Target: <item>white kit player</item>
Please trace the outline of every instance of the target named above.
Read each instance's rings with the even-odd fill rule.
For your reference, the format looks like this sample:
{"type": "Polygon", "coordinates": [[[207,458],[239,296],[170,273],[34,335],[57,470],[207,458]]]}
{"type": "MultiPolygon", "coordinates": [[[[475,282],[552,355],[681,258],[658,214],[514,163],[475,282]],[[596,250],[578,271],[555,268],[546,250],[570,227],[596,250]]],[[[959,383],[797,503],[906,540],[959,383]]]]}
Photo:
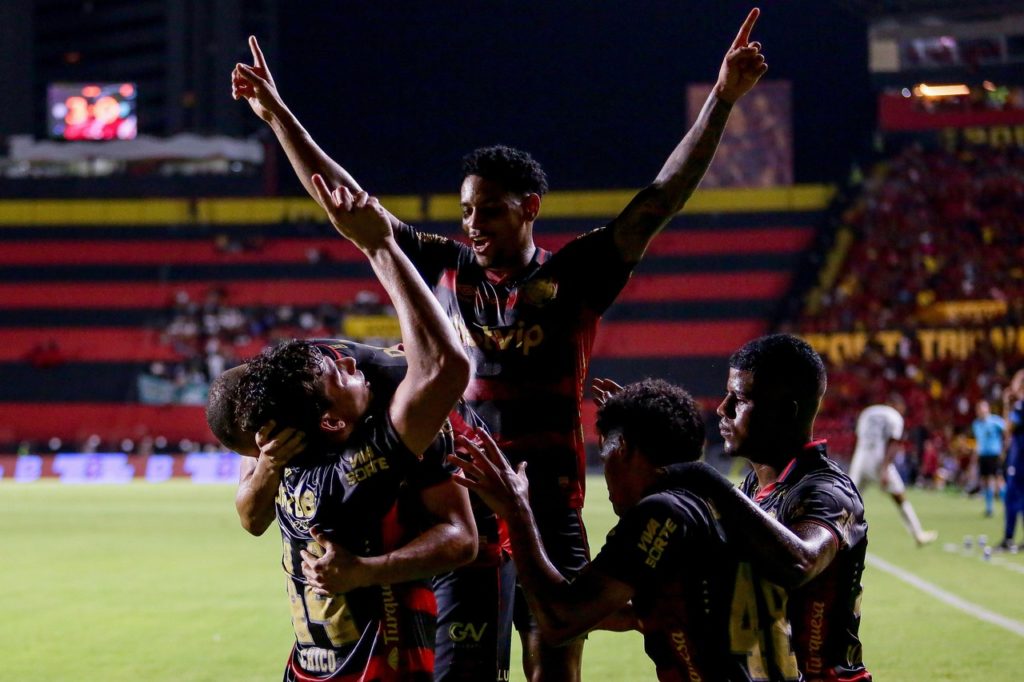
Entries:
{"type": "Polygon", "coordinates": [[[899,510],[903,523],[919,546],[933,542],[937,537],[936,531],[924,531],[910,503],[905,496],[905,486],[894,462],[903,435],[905,404],[901,397],[894,395],[889,397],[888,404],[872,405],[863,410],[858,418],[856,429],[857,443],[851,462],[849,475],[859,490],[870,482],[877,482],[893,499],[899,510]]]}

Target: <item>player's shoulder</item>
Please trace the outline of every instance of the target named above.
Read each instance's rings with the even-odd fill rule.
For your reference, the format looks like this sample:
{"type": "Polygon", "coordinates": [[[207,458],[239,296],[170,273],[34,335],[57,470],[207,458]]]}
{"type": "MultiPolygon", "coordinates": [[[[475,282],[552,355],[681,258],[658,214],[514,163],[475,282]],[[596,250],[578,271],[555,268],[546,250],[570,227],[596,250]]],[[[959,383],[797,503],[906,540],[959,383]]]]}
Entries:
{"type": "Polygon", "coordinates": [[[903,418],[899,411],[889,405],[883,404],[877,404],[867,407],[862,411],[859,419],[861,420],[880,417],[895,422],[903,423],[903,418]]]}
{"type": "Polygon", "coordinates": [[[631,511],[640,516],[647,516],[651,517],[660,516],[691,525],[711,525],[714,515],[708,503],[703,499],[692,492],[683,488],[672,486],[651,493],[640,500],[631,511]]]}
{"type": "Polygon", "coordinates": [[[790,485],[786,497],[793,502],[812,497],[831,499],[837,506],[862,513],[863,503],[859,492],[849,475],[833,460],[827,457],[822,457],[797,480],[790,485]]]}
{"type": "Polygon", "coordinates": [[[394,229],[394,234],[399,246],[406,250],[411,249],[430,253],[437,257],[442,255],[448,258],[456,259],[460,261],[465,257],[471,256],[471,251],[467,245],[450,237],[414,227],[401,221],[394,229]]]}

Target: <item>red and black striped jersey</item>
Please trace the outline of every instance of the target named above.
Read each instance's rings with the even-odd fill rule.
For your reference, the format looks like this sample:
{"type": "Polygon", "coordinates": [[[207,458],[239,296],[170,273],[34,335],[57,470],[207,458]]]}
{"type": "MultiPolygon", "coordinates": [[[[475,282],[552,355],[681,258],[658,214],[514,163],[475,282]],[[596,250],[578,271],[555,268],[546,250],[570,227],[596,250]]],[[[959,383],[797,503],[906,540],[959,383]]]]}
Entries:
{"type": "Polygon", "coordinates": [[[452,469],[444,460],[454,450],[453,433],[450,422],[420,459],[407,449],[388,418],[389,399],[405,374],[406,364],[402,352],[336,340],[317,340],[316,345],[326,356],[353,356],[370,381],[375,396],[360,425],[339,452],[305,454],[299,465],[286,468],[275,503],[284,543],[283,559],[296,641],[285,674],[285,680],[433,680],[433,655],[436,603],[427,580],[363,588],[341,595],[320,598],[307,585],[301,571],[301,549],[318,555],[322,550],[308,532],[313,524],[351,552],[364,556],[380,555],[404,545],[422,530],[422,520],[427,517],[419,501],[419,491],[450,479],[452,469]]]}
{"type": "Polygon", "coordinates": [[[532,494],[552,499],[560,494],[571,506],[582,507],[585,459],[581,407],[587,373],[598,320],[628,281],[633,266],[623,261],[609,228],[603,227],[580,236],[555,253],[537,248],[530,263],[520,271],[500,279],[478,264],[470,247],[442,236],[420,233],[405,225],[395,229],[396,240],[431,288],[455,326],[472,361],[473,373],[464,397],[486,425],[512,464],[527,460],[532,494]]]}
{"type": "Polygon", "coordinates": [[[709,504],[689,491],[671,486],[644,498],[623,515],[589,568],[632,586],[635,592],[632,601],[644,635],[646,653],[655,663],[658,679],[664,682],[704,681],[752,682],[756,680],[800,680],[797,662],[790,645],[785,590],[760,578],[756,571],[735,553],[709,504]]]}
{"type": "Polygon", "coordinates": [[[866,682],[872,679],[862,660],[862,647],[859,637],[861,585],[867,546],[867,529],[862,498],[851,480],[827,454],[824,442],[818,441],[807,445],[787,466],[774,484],[760,490],[756,476],[752,471],[741,485],[742,491],[786,527],[807,521],[821,524],[835,535],[839,550],[830,565],[809,583],[790,591],[789,612],[793,627],[793,642],[802,671],[807,679],[834,682],[866,682]]]}

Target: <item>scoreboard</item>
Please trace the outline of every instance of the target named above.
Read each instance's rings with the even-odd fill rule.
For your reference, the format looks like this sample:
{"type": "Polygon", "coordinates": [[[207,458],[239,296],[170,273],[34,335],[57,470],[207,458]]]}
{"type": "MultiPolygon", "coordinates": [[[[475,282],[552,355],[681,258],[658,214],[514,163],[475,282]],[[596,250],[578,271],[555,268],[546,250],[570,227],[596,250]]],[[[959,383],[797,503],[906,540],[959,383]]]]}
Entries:
{"type": "Polygon", "coordinates": [[[132,83],[52,83],[48,89],[48,130],[51,137],[66,140],[123,140],[134,139],[137,133],[136,86],[132,83]]]}

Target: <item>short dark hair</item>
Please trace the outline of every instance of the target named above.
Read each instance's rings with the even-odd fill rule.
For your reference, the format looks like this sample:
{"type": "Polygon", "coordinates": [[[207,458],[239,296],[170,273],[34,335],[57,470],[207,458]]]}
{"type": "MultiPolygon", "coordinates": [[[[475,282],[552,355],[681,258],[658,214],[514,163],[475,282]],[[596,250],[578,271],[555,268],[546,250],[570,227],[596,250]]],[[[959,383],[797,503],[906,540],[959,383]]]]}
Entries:
{"type": "Polygon", "coordinates": [[[312,342],[293,340],[264,351],[250,361],[245,372],[239,381],[236,396],[236,409],[238,421],[244,430],[256,432],[271,420],[275,421],[278,428],[290,427],[304,432],[308,440],[319,433],[319,422],[330,405],[320,380],[325,370],[322,354],[312,342]]]}
{"type": "Polygon", "coordinates": [[[236,409],[236,401],[238,386],[242,376],[242,372],[229,370],[217,378],[211,383],[205,415],[209,427],[214,436],[226,447],[238,453],[249,444],[243,435],[244,431],[238,421],[236,409]]]}
{"type": "Polygon", "coordinates": [[[636,449],[655,466],[664,466],[672,463],[694,461],[700,458],[705,438],[705,427],[699,406],[687,391],[664,380],[648,378],[628,385],[612,396],[597,410],[597,428],[604,437],[614,430],[619,430],[628,445],[636,449]]]}
{"type": "Polygon", "coordinates": [[[503,145],[496,145],[488,147],[479,148],[463,157],[463,179],[472,175],[476,175],[499,184],[508,192],[516,194],[533,194],[544,195],[548,190],[547,177],[541,165],[527,152],[503,145]]]}
{"type": "Polygon", "coordinates": [[[755,390],[758,385],[787,389],[805,412],[813,408],[812,417],[827,387],[826,369],[820,355],[804,340],[790,334],[772,334],[750,341],[730,356],[729,364],[731,368],[752,373],[755,383],[755,390]]]}

